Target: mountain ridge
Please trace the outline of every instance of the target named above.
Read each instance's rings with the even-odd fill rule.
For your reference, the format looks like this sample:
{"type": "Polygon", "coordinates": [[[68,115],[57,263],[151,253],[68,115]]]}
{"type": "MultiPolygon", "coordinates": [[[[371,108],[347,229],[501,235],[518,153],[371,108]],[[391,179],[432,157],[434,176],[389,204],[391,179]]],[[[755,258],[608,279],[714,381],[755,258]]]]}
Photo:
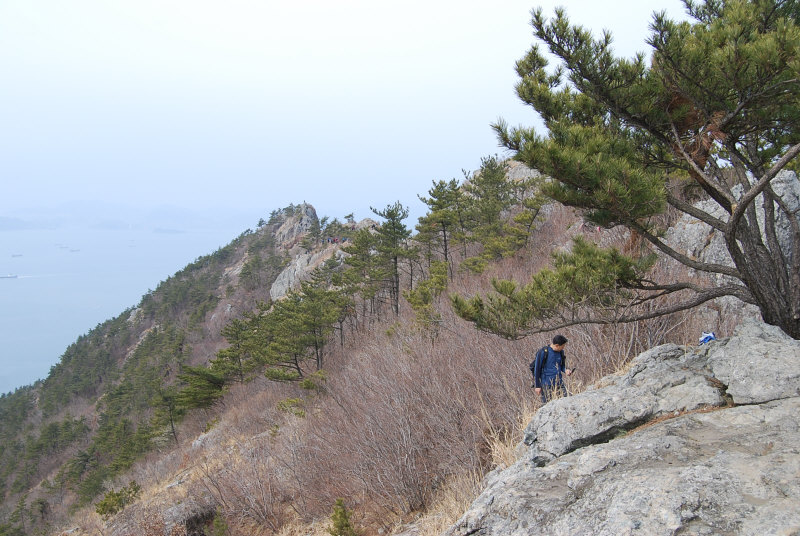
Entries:
{"type": "MultiPolygon", "coordinates": [[[[35,520],[40,530],[64,530],[72,534],[201,534],[215,523],[230,523],[232,534],[325,533],[324,523],[337,499],[346,496],[355,521],[366,533],[438,534],[446,530],[465,510],[439,516],[434,509],[445,490],[456,490],[472,499],[480,493],[476,483],[464,484],[460,471],[488,472],[507,463],[502,445],[524,439],[515,425],[526,412],[542,411],[532,397],[526,375],[529,358],[552,333],[513,342],[487,337],[455,317],[446,292],[486,294],[495,278],[522,279],[549,263],[549,251],[564,249],[573,237],[587,233],[602,244],[626,248],[632,237],[617,230],[589,229],[574,211],[555,205],[535,208],[524,247],[489,258],[480,242],[453,241],[456,259],[487,261],[435,278],[440,242],[422,242],[423,235],[403,245],[431,248],[417,262],[404,260],[397,294],[386,273],[369,264],[380,255],[374,240],[382,226],[372,220],[322,223],[308,204],[284,208],[213,254],[198,259],[147,294],[139,304],[76,341],[52,377],[33,390],[0,401],[4,424],[11,414],[22,416],[0,434],[7,448],[0,456],[0,470],[6,498],[0,514],[13,523],[0,526],[14,536],[14,519],[35,520]],[[287,382],[270,382],[261,371],[226,384],[222,397],[174,420],[171,386],[188,371],[214,382],[212,361],[247,353],[226,329],[238,326],[254,332],[271,327],[254,322],[283,302],[288,308],[304,295],[290,288],[298,283],[305,291],[361,288],[362,294],[325,335],[326,349],[287,382]],[[351,267],[367,275],[360,283],[349,279],[351,267]],[[126,489],[142,493],[122,503],[126,489]],[[437,516],[448,524],[429,528],[437,516]],[[400,306],[397,314],[390,306],[396,297],[400,306]]],[[[687,344],[700,328],[724,334],[743,316],[754,314],[742,307],[730,315],[711,309],[619,326],[584,326],[566,331],[570,341],[570,365],[581,371],[570,386],[580,392],[588,381],[618,368],[656,341],[687,344]]],[[[514,188],[522,187],[534,173],[513,165],[514,188]]],[[[511,207],[502,216],[511,222],[519,207],[511,207]]]]}

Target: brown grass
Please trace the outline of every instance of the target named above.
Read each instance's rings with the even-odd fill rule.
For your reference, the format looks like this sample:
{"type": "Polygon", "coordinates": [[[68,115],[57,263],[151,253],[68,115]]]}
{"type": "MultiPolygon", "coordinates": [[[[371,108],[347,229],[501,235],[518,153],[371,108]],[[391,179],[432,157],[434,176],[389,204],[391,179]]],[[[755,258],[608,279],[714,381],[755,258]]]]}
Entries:
{"type": "MultiPolygon", "coordinates": [[[[457,519],[480,491],[480,479],[490,470],[509,466],[517,459],[522,433],[540,404],[530,385],[529,364],[537,350],[553,338],[550,332],[511,342],[483,334],[454,316],[444,296],[437,305],[443,319],[435,339],[415,327],[409,306],[403,304],[399,318],[384,310],[380,318],[361,316],[348,324],[344,345],[330,343],[324,364],[329,378],[320,391],[303,391],[296,386],[270,383],[263,379],[233,387],[217,411],[192,414],[180,427],[180,443],[137,464],[131,474],[145,489],[140,501],[125,514],[134,528],[149,512],[164,509],[174,501],[192,502],[198,511],[215,511],[227,520],[230,535],[323,535],[334,503],[342,497],[362,535],[389,534],[413,522],[421,535],[438,534],[457,519]],[[280,400],[302,397],[307,415],[303,418],[278,410],[280,400]],[[219,422],[206,432],[206,425],[215,419],[219,422]]],[[[726,333],[722,323],[699,325],[694,312],[632,324],[574,326],[562,331],[569,339],[567,367],[578,367],[568,382],[570,393],[577,393],[601,377],[619,370],[641,351],[664,342],[692,343],[701,329],[726,333]]],[[[468,295],[487,292],[492,277],[511,278],[524,283],[532,272],[548,264],[550,249],[563,246],[576,229],[573,213],[557,208],[539,234],[543,239],[517,258],[501,261],[480,276],[458,274],[449,290],[468,295]]],[[[627,239],[619,233],[602,231],[598,235],[609,242],[627,239]]]]}

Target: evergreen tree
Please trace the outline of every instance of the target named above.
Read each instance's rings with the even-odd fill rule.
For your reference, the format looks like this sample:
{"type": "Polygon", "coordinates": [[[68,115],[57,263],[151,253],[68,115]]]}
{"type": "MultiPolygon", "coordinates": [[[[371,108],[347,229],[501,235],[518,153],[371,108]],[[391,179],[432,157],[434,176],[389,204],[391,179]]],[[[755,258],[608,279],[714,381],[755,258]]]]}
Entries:
{"type": "Polygon", "coordinates": [[[374,214],[385,219],[382,225],[378,228],[376,249],[378,254],[378,259],[385,268],[389,278],[389,289],[390,299],[394,313],[399,316],[400,278],[400,261],[406,259],[411,259],[413,255],[407,242],[412,233],[402,221],[408,217],[409,211],[398,201],[382,210],[371,208],[374,214]]]}
{"type": "Polygon", "coordinates": [[[209,408],[219,401],[224,393],[225,383],[225,379],[223,375],[208,368],[203,366],[191,367],[193,366],[184,366],[179,378],[186,385],[177,393],[177,401],[182,408],[190,409],[199,408],[209,408]]]}
{"type": "MultiPolygon", "coordinates": [[[[440,248],[441,256],[448,266],[452,265],[451,259],[450,244],[454,232],[461,221],[459,209],[463,206],[463,192],[457,180],[452,178],[449,182],[442,180],[433,183],[432,188],[428,190],[429,197],[418,196],[428,206],[429,212],[420,218],[417,227],[418,234],[415,238],[417,242],[425,244],[430,248],[440,248]]],[[[450,273],[451,280],[453,275],[451,268],[450,273]]]]}
{"type": "Polygon", "coordinates": [[[333,536],[357,536],[358,534],[352,524],[350,517],[350,513],[344,504],[343,499],[337,499],[333,509],[331,520],[332,525],[327,531],[333,536]]]}
{"type": "Polygon", "coordinates": [[[264,344],[263,337],[259,336],[260,317],[268,306],[260,302],[256,311],[245,313],[242,318],[232,320],[223,328],[221,333],[230,345],[217,352],[216,357],[210,361],[211,369],[224,377],[228,381],[234,381],[243,382],[250,378],[259,365],[259,357],[264,344]]]}
{"type": "Polygon", "coordinates": [[[264,353],[266,363],[268,367],[266,373],[269,378],[280,381],[291,381],[304,379],[302,363],[306,360],[313,358],[317,372],[322,369],[324,348],[333,334],[336,325],[340,323],[351,302],[340,290],[330,288],[330,281],[332,265],[326,265],[313,271],[310,280],[301,282],[300,289],[290,291],[284,299],[277,301],[264,317],[263,324],[269,332],[269,340],[264,353]]]}
{"type": "Polygon", "coordinates": [[[366,228],[357,230],[352,239],[342,250],[349,255],[343,260],[347,266],[342,275],[342,283],[344,292],[348,295],[354,295],[358,292],[365,303],[370,303],[370,312],[376,312],[376,301],[385,281],[389,276],[386,267],[381,261],[377,254],[378,240],[377,234],[366,228]]]}
{"type": "Polygon", "coordinates": [[[513,151],[516,159],[554,179],[543,186],[548,197],[580,210],[589,222],[607,227],[626,226],[655,250],[701,273],[725,277],[723,284],[687,280],[661,284],[648,279],[648,268],[654,264],[647,251],[633,260],[586,242],[558,259],[559,265],[520,288],[509,282],[497,282],[496,293],[486,300],[453,298],[457,312],[483,329],[511,336],[582,322],[631,321],[684,310],[725,295],[759,306],[763,320],[800,339],[800,223],[778,194],[778,173],[790,167],[800,150],[800,82],[798,76],[800,29],[797,25],[800,3],[787,0],[684,0],[692,21],[673,22],[663,14],[655,14],[648,44],[654,48],[649,62],[642,53],[629,60],[613,56],[609,32],[595,40],[587,30],[571,25],[562,8],[548,21],[540,8],[533,13],[534,34],[563,64],[550,72],[545,54],[536,46],[517,64],[519,97],[543,117],[546,135],[529,128],[510,128],[501,120],[495,127],[502,144],[513,151]],[[666,243],[659,223],[668,206],[723,234],[733,266],[693,259],[666,243]],[[684,193],[691,184],[715,209],[697,208],[684,193]],[[619,304],[614,308],[579,309],[583,299],[619,304]],[[543,285],[561,288],[572,300],[548,291],[543,285]],[[593,277],[580,276],[577,268],[589,267],[593,277]],[[778,228],[788,229],[789,239],[779,239],[778,228]],[[546,309],[553,312],[543,319],[537,315],[546,309]]]}
{"type": "Polygon", "coordinates": [[[310,335],[304,329],[302,297],[298,291],[290,291],[283,299],[276,301],[262,322],[269,334],[269,341],[264,351],[264,359],[267,366],[266,375],[269,379],[277,381],[294,381],[303,379],[302,362],[308,358],[308,349],[312,344],[310,335]]]}
{"type": "Polygon", "coordinates": [[[322,370],[323,358],[322,353],[324,348],[337,325],[341,326],[345,316],[351,307],[352,300],[339,289],[330,288],[332,265],[328,264],[312,272],[311,280],[301,282],[300,291],[302,298],[301,313],[303,317],[303,329],[308,332],[316,364],[316,370],[322,370]]]}
{"type": "Polygon", "coordinates": [[[436,311],[435,301],[447,287],[448,275],[448,265],[443,261],[436,261],[431,264],[429,277],[419,283],[415,289],[404,292],[404,296],[414,310],[417,324],[429,333],[434,341],[438,333],[442,315],[436,311]]]}
{"type": "Polygon", "coordinates": [[[160,389],[156,396],[152,399],[151,404],[155,410],[153,420],[154,425],[159,426],[163,426],[168,425],[171,434],[176,444],[178,444],[176,425],[184,413],[183,409],[178,402],[178,387],[171,385],[160,389]]]}
{"type": "Polygon", "coordinates": [[[538,180],[534,178],[523,180],[512,180],[508,178],[508,164],[493,156],[482,158],[479,170],[465,181],[464,189],[467,195],[466,213],[468,240],[481,245],[482,250],[480,254],[465,260],[465,267],[480,273],[490,261],[510,256],[525,245],[543,201],[539,193],[538,180]]]}

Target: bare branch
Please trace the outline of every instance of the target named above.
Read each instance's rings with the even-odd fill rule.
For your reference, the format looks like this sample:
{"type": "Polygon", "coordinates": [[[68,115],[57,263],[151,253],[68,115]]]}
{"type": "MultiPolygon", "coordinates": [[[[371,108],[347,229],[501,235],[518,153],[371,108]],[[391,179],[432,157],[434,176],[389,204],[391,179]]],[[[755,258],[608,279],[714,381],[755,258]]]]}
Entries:
{"type": "Polygon", "coordinates": [[[749,191],[745,193],[733,207],[732,216],[728,223],[728,233],[735,235],[738,224],[747,208],[752,202],[767,186],[776,175],[780,171],[793,159],[800,153],[800,142],[790,148],[761,178],[749,191]]]}
{"type": "Polygon", "coordinates": [[[690,215],[716,229],[722,232],[725,230],[726,222],[712,216],[706,212],[670,194],[667,194],[667,202],[672,206],[680,211],[690,215]]]}
{"type": "Polygon", "coordinates": [[[629,226],[635,230],[661,251],[672,258],[685,265],[696,270],[712,273],[717,273],[740,279],[739,271],[732,267],[718,264],[703,263],[692,259],[685,255],[678,252],[669,246],[657,237],[648,232],[644,227],[637,223],[630,223],[629,226]]]}
{"type": "Polygon", "coordinates": [[[735,200],[729,193],[718,188],[713,184],[710,177],[700,168],[692,157],[686,152],[679,134],[674,124],[670,122],[670,126],[674,139],[673,148],[678,150],[680,155],[690,166],[695,175],[691,175],[709,195],[727,211],[730,213],[735,200]]]}
{"type": "Polygon", "coordinates": [[[591,311],[587,310],[581,314],[572,309],[570,317],[549,318],[555,322],[543,322],[522,332],[512,340],[520,339],[533,334],[558,330],[572,326],[583,324],[608,325],[648,320],[691,309],[715,299],[726,296],[731,296],[737,298],[745,303],[757,305],[746,287],[736,285],[721,287],[707,288],[682,302],[670,305],[658,306],[654,309],[649,311],[636,312],[632,310],[656,299],[664,297],[665,293],[637,299],[623,309],[629,311],[621,314],[612,313],[620,309],[609,309],[612,315],[608,317],[592,316],[591,312],[598,312],[597,308],[591,311]]]}

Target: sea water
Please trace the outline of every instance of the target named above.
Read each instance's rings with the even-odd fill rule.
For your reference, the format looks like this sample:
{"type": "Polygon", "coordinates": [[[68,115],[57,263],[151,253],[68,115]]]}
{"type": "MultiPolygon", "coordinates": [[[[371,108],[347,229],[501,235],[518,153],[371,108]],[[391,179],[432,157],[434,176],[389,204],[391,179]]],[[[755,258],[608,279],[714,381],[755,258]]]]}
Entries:
{"type": "Polygon", "coordinates": [[[99,324],[137,305],[144,294],[193,261],[229,243],[245,229],[213,228],[179,231],[148,228],[95,229],[84,227],[61,227],[53,229],[12,230],[0,231],[0,285],[0,394],[45,378],[70,344],[99,324]]]}

